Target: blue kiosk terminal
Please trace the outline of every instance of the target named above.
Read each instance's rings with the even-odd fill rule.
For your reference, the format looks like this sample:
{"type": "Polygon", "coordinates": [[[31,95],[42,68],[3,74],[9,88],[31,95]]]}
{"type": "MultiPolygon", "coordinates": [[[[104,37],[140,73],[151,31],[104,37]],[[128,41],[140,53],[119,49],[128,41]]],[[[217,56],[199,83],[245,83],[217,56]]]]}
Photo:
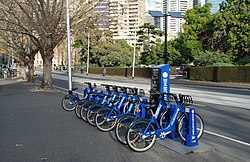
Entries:
{"type": "MultiPolygon", "coordinates": [[[[170,93],[170,65],[168,64],[164,64],[162,65],[154,66],[152,70],[151,86],[151,90],[153,91],[157,91],[161,93],[163,92],[170,93]]],[[[190,108],[188,109],[189,113],[189,129],[187,133],[187,141],[182,143],[185,145],[188,146],[197,146],[198,144],[197,134],[196,125],[196,120],[195,116],[196,116],[194,108],[190,108]]],[[[150,103],[153,104],[158,105],[159,101],[159,97],[158,95],[150,94],[150,103]]],[[[178,136],[177,130],[168,135],[168,138],[173,139],[177,138],[178,136]]],[[[175,108],[176,110],[176,105],[171,105],[169,108],[170,114],[170,118],[173,114],[175,108]]]]}

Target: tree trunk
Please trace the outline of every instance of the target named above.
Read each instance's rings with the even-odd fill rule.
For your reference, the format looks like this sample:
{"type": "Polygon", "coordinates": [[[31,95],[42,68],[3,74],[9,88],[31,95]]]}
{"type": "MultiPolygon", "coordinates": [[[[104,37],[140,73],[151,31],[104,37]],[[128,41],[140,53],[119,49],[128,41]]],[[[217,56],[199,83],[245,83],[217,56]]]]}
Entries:
{"type": "Polygon", "coordinates": [[[20,62],[22,63],[19,63],[17,71],[17,76],[19,79],[26,80],[26,69],[24,63],[20,62]]]}
{"type": "Polygon", "coordinates": [[[42,89],[47,89],[49,90],[53,89],[52,82],[52,61],[53,57],[49,56],[48,57],[44,57],[43,60],[43,80],[41,86],[42,89]]]}
{"type": "Polygon", "coordinates": [[[34,58],[30,58],[30,61],[27,63],[28,67],[28,77],[27,82],[30,83],[34,83],[34,58]]]}

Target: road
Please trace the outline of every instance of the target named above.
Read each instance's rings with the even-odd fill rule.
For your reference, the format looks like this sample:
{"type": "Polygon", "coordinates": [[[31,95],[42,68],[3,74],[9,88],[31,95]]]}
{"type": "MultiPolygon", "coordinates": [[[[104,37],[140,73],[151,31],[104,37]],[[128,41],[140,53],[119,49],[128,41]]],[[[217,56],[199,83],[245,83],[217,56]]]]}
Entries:
{"type": "MultiPolygon", "coordinates": [[[[245,88],[236,88],[224,86],[211,86],[183,84],[179,83],[177,84],[171,83],[171,92],[178,93],[188,94],[193,97],[197,111],[203,118],[205,123],[205,131],[204,135],[200,141],[212,146],[216,150],[226,153],[245,161],[249,161],[250,157],[250,135],[249,137],[250,129],[250,108],[249,104],[250,98],[250,90],[245,88]]],[[[124,86],[128,86],[141,88],[147,91],[150,89],[150,79],[139,79],[131,80],[127,78],[112,77],[90,76],[74,75],[72,80],[74,86],[79,88],[80,93],[85,85],[81,84],[85,81],[89,81],[98,85],[102,83],[113,84],[124,86]]],[[[53,73],[54,84],[57,88],[66,90],[68,86],[67,79],[68,81],[68,75],[61,73],[53,73]]]]}

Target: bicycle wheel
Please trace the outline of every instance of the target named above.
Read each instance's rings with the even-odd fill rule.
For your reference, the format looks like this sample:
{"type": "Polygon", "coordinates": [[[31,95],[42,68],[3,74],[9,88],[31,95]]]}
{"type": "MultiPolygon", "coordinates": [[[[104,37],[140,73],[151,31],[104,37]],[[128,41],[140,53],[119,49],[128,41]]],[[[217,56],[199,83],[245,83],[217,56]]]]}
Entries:
{"type": "Polygon", "coordinates": [[[159,123],[161,128],[164,128],[168,126],[170,122],[170,116],[169,111],[165,110],[161,113],[159,120],[159,123]]]}
{"type": "Polygon", "coordinates": [[[87,102],[86,102],[82,105],[81,112],[81,118],[85,121],[87,122],[87,118],[86,117],[87,111],[89,108],[93,103],[94,102],[89,101],[87,102]]]}
{"type": "MultiPolygon", "coordinates": [[[[188,134],[189,128],[188,120],[184,114],[182,114],[178,120],[178,125],[177,129],[179,136],[181,139],[181,140],[185,142],[188,134]]],[[[196,121],[197,135],[197,139],[199,140],[203,134],[204,130],[204,124],[203,120],[200,115],[196,113],[196,121]]]]}
{"type": "Polygon", "coordinates": [[[66,95],[61,101],[61,106],[62,106],[64,110],[69,111],[71,111],[75,109],[76,104],[79,100],[79,98],[74,95],[66,95]]]}
{"type": "Polygon", "coordinates": [[[117,122],[115,129],[115,135],[118,141],[122,143],[123,144],[127,144],[126,139],[126,134],[128,130],[130,124],[134,121],[135,121],[136,117],[136,115],[130,114],[126,114],[124,115],[120,118],[119,119],[117,122]]]}
{"type": "Polygon", "coordinates": [[[75,109],[75,113],[78,118],[82,119],[81,114],[82,105],[87,101],[85,100],[81,100],[76,104],[75,109]]]}
{"type": "Polygon", "coordinates": [[[129,102],[128,100],[124,105],[122,109],[122,113],[124,114],[128,111],[130,103],[129,102]]]}
{"type": "Polygon", "coordinates": [[[95,117],[97,113],[97,111],[102,107],[99,105],[93,105],[95,106],[91,106],[87,111],[86,116],[87,121],[93,126],[97,125],[95,123],[95,117]]]}
{"type": "Polygon", "coordinates": [[[144,136],[143,133],[146,132],[154,131],[155,129],[153,125],[151,123],[149,126],[149,121],[147,120],[137,120],[132,123],[131,124],[127,132],[126,139],[126,141],[129,147],[133,150],[137,152],[143,152],[149,150],[154,144],[156,140],[156,134],[152,135],[144,136]]]}
{"type": "Polygon", "coordinates": [[[95,123],[98,129],[105,132],[110,131],[115,127],[117,120],[116,115],[117,117],[117,113],[114,109],[106,107],[107,108],[102,108],[99,110],[98,111],[95,118],[95,123]]]}

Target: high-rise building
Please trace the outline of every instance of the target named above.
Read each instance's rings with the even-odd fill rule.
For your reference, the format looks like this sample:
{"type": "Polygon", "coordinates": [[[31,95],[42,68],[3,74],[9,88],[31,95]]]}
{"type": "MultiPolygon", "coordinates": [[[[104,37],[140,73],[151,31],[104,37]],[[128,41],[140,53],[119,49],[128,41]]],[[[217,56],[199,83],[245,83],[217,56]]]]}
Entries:
{"type": "Polygon", "coordinates": [[[220,7],[220,2],[221,4],[223,0],[194,0],[194,5],[198,5],[202,6],[206,3],[208,2],[212,4],[211,10],[211,14],[213,14],[219,11],[220,7]]]}
{"type": "Polygon", "coordinates": [[[111,30],[113,33],[113,39],[120,39],[127,40],[129,44],[130,43],[132,42],[129,40],[134,40],[135,38],[135,32],[139,26],[143,25],[144,24],[145,16],[145,0],[104,0],[99,2],[97,6],[95,8],[95,13],[99,13],[97,25],[99,29],[104,30],[111,30]]]}
{"type": "MultiPolygon", "coordinates": [[[[184,14],[188,9],[192,9],[193,7],[193,0],[164,0],[163,3],[163,9],[164,13],[173,12],[178,12],[184,14]]],[[[183,22],[184,24],[184,19],[182,18],[174,18],[170,16],[167,16],[167,22],[168,40],[169,40],[177,36],[180,31],[181,33],[182,27],[183,22]]],[[[163,21],[165,25],[165,23],[165,17],[163,21]]],[[[164,25],[164,30],[165,28],[165,26],[164,25]]]]}
{"type": "Polygon", "coordinates": [[[145,5],[144,0],[109,0],[109,29],[114,32],[113,38],[116,39],[130,40],[134,40],[134,34],[137,29],[139,26],[143,25],[145,17],[145,5]]]}
{"type": "Polygon", "coordinates": [[[99,17],[98,18],[98,23],[97,25],[99,29],[105,31],[103,30],[108,30],[109,28],[109,0],[104,0],[100,1],[96,6],[95,9],[95,13],[99,14],[95,16],[99,17]]]}
{"type": "Polygon", "coordinates": [[[152,17],[152,14],[151,16],[150,11],[158,11],[163,12],[163,0],[146,0],[145,3],[145,13],[146,19],[145,17],[145,22],[153,24],[157,27],[161,29],[162,31],[163,29],[163,18],[161,17],[152,17]]]}
{"type": "Polygon", "coordinates": [[[198,5],[203,6],[206,2],[206,0],[194,0],[194,5],[198,5]]]}

